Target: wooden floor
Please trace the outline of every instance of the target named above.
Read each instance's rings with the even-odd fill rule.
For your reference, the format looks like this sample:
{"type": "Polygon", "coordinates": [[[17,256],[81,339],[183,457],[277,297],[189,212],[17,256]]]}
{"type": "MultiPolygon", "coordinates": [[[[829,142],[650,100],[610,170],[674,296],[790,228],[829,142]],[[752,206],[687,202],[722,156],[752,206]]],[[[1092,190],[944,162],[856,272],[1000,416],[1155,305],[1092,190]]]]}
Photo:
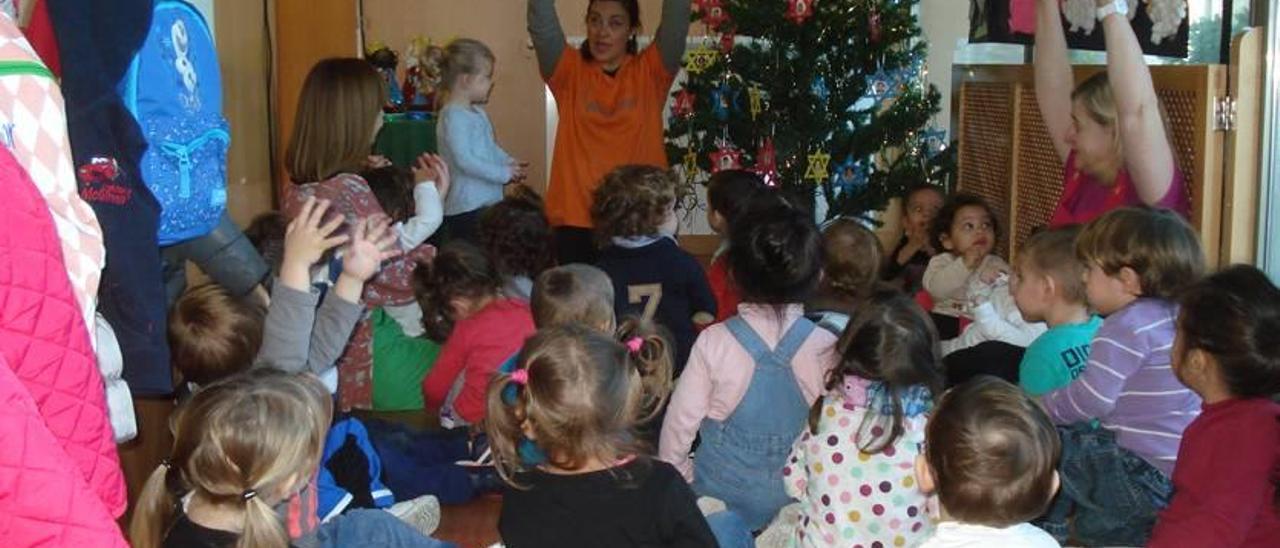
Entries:
{"type": "Polygon", "coordinates": [[[443,507],[440,526],[432,536],[438,539],[456,543],[463,548],[484,548],[500,541],[497,526],[502,500],[500,496],[492,495],[478,498],[466,504],[443,507]]]}

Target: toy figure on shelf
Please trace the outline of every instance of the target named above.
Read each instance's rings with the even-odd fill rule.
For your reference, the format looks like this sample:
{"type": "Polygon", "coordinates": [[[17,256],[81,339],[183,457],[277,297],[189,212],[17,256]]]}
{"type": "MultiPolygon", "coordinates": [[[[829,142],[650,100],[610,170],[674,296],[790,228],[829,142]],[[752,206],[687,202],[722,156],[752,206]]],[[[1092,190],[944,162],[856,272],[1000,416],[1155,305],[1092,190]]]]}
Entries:
{"type": "Polygon", "coordinates": [[[435,105],[436,92],[442,80],[442,64],[444,57],[443,49],[434,45],[426,37],[417,37],[411,41],[410,46],[406,54],[406,70],[403,89],[407,111],[428,111],[433,109],[435,105]]]}
{"type": "Polygon", "coordinates": [[[404,106],[404,98],[401,92],[401,88],[397,81],[397,74],[398,56],[395,51],[384,45],[375,42],[366,54],[366,58],[378,71],[388,89],[388,100],[383,110],[387,112],[400,112],[404,106]]]}

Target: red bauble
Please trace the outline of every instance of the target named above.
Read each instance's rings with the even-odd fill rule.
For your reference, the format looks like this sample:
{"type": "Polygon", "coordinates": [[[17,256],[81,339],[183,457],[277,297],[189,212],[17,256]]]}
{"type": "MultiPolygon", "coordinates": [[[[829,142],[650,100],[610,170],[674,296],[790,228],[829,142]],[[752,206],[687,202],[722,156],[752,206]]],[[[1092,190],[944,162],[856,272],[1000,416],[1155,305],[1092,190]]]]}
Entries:
{"type": "Polygon", "coordinates": [[[730,55],[735,45],[736,34],[732,30],[727,30],[720,35],[720,46],[721,52],[725,55],[730,55]]]}
{"type": "Polygon", "coordinates": [[[715,30],[728,19],[728,14],[721,1],[722,0],[702,0],[699,7],[702,17],[702,21],[712,29],[715,30]]]}
{"type": "Polygon", "coordinates": [[[721,145],[717,151],[711,153],[710,157],[712,168],[712,173],[717,173],[721,171],[741,168],[741,160],[742,152],[731,145],[726,143],[721,145]]]}
{"type": "Polygon", "coordinates": [[[758,149],[755,158],[756,162],[753,171],[762,177],[767,184],[772,185],[776,184],[777,176],[776,153],[772,138],[766,138],[758,149]]]}
{"type": "Polygon", "coordinates": [[[675,116],[683,118],[688,117],[693,114],[695,98],[694,94],[686,88],[682,88],[675,96],[672,108],[672,112],[675,116]]]}
{"type": "Polygon", "coordinates": [[[785,17],[798,25],[801,24],[813,15],[814,10],[814,6],[817,0],[787,0],[788,6],[785,17]]]}

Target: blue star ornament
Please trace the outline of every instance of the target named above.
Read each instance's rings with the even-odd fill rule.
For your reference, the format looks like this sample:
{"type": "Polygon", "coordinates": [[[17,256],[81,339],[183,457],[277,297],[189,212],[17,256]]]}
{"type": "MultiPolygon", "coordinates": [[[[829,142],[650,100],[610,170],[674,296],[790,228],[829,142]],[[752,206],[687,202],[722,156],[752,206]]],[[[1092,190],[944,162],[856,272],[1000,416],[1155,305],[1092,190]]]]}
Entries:
{"type": "Polygon", "coordinates": [[[841,194],[857,191],[866,186],[870,174],[868,168],[861,162],[856,160],[850,155],[840,164],[836,168],[833,179],[833,182],[836,188],[841,194]]]}

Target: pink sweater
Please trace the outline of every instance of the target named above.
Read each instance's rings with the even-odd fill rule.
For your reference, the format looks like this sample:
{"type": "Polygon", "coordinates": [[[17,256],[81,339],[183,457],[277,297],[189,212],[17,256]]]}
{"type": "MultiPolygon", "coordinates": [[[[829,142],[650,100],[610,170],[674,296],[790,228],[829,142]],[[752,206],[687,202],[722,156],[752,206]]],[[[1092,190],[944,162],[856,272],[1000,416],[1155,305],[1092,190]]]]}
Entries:
{"type": "MultiPolygon", "coordinates": [[[[672,396],[661,432],[658,458],[674,465],[689,482],[693,477],[693,464],[689,457],[690,448],[703,419],[725,420],[732,414],[748,389],[754,372],[754,362],[749,354],[737,341],[724,324],[716,324],[703,331],[693,346],[689,360],[672,396]]],[[[838,361],[835,349],[836,336],[823,329],[815,329],[797,353],[792,363],[796,379],[807,403],[811,404],[822,394],[825,375],[838,361]]],[[[772,306],[743,303],[739,307],[739,313],[768,346],[775,347],[793,323],[803,315],[803,306],[798,304],[786,305],[780,312],[772,306]]]]}

